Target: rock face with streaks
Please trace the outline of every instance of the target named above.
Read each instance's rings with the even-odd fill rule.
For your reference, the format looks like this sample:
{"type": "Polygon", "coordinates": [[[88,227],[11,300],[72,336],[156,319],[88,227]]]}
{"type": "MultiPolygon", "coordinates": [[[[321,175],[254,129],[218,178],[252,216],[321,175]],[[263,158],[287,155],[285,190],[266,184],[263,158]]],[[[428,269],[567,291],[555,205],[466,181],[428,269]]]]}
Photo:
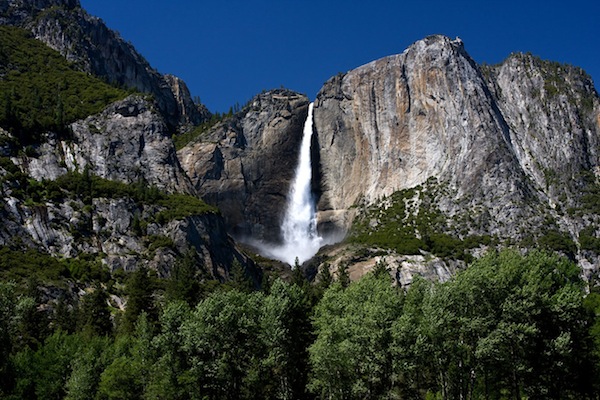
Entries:
{"type": "Polygon", "coordinates": [[[323,191],[319,205],[325,219],[329,211],[347,210],[360,202],[372,203],[383,196],[422,184],[431,178],[446,182],[452,192],[444,205],[450,213],[458,212],[452,203],[459,200],[461,207],[482,202],[493,219],[514,223],[531,216],[529,201],[533,194],[511,145],[510,132],[478,67],[467,54],[461,42],[441,36],[432,36],[418,42],[401,54],[376,61],[328,81],[318,95],[315,110],[315,123],[320,148],[323,191]]]}
{"type": "MultiPolygon", "coordinates": [[[[398,283],[408,284],[415,273],[444,280],[461,265],[452,249],[479,240],[466,254],[472,257],[493,246],[548,247],[576,259],[588,275],[600,267],[600,101],[591,79],[579,68],[543,61],[528,54],[514,54],[497,66],[479,66],[470,58],[461,40],[435,35],[416,42],[401,54],[386,57],[329,79],[318,94],[314,106],[313,183],[318,212],[318,228],[323,235],[349,235],[351,239],[329,254],[358,275],[373,267],[383,251],[394,266],[398,283]],[[379,235],[388,247],[373,239],[379,235]]],[[[246,241],[279,242],[290,184],[293,178],[309,102],[306,96],[284,89],[260,93],[239,112],[206,129],[177,153],[171,136],[210,120],[210,112],[193,100],[185,83],[176,77],[159,75],[132,47],[97,19],[88,15],[77,0],[0,0],[0,23],[23,27],[83,70],[112,83],[142,92],[110,105],[100,113],[72,123],[66,133],[45,132],[40,143],[16,149],[9,133],[0,129],[0,173],[2,180],[0,245],[13,244],[16,236],[29,247],[39,247],[53,255],[71,257],[81,253],[97,254],[113,269],[132,269],[144,262],[166,276],[175,259],[191,247],[208,271],[219,278],[227,275],[233,258],[250,265],[226,233],[246,241]],[[222,217],[216,213],[156,219],[166,205],[137,201],[129,196],[77,198],[62,202],[39,200],[42,181],[59,179],[71,170],[131,185],[149,185],[164,192],[198,196],[220,209],[222,217]]],[[[319,257],[328,257],[325,249],[319,257]]]]}
{"type": "Polygon", "coordinates": [[[72,123],[60,132],[40,132],[40,139],[25,146],[7,131],[1,129],[0,204],[0,245],[16,248],[35,248],[56,257],[74,258],[84,256],[100,261],[111,270],[131,270],[145,266],[157,271],[162,276],[170,276],[177,261],[190,255],[195,259],[198,276],[225,280],[235,259],[252,275],[252,262],[241,252],[228,234],[222,215],[195,199],[196,192],[189,178],[179,163],[172,137],[175,130],[185,131],[209,119],[211,115],[205,107],[194,102],[185,83],[177,77],[161,75],[129,44],[97,18],[91,16],[82,9],[78,0],[0,0],[0,24],[16,26],[30,31],[34,37],[59,52],[78,69],[97,76],[110,83],[142,92],[113,103],[99,113],[72,123]]]}
{"type": "Polygon", "coordinates": [[[99,258],[112,271],[121,269],[129,271],[145,266],[157,271],[160,276],[170,276],[177,261],[191,250],[197,262],[205,273],[218,279],[225,279],[234,260],[246,266],[252,265],[229,236],[222,216],[214,212],[177,216],[159,217],[166,207],[159,202],[134,197],[130,194],[101,192],[97,195],[81,195],[76,192],[92,193],[90,185],[76,185],[74,194],[63,188],[59,188],[59,195],[48,196],[48,188],[38,194],[39,200],[32,201],[34,195],[22,195],[22,183],[18,183],[19,176],[25,176],[39,182],[55,180],[72,171],[126,184],[132,194],[139,187],[153,187],[164,193],[187,194],[188,201],[196,193],[191,182],[179,164],[174,146],[165,123],[155,103],[137,94],[111,105],[102,112],[71,124],[68,139],[48,131],[42,143],[32,147],[28,155],[21,151],[18,156],[4,157],[4,167],[0,168],[2,183],[0,246],[25,246],[39,249],[54,256],[71,258],[86,254],[99,258]]]}
{"type": "MultiPolygon", "coordinates": [[[[599,268],[597,254],[586,250],[598,241],[598,216],[593,210],[593,198],[584,194],[596,191],[598,183],[600,140],[600,104],[591,79],[581,69],[540,60],[530,55],[514,54],[497,67],[478,66],[465,51],[462,41],[440,36],[430,36],[413,44],[403,53],[378,60],[330,79],[318,94],[314,114],[320,159],[320,200],[318,205],[321,230],[348,232],[363,206],[380,205],[382,211],[389,207],[388,195],[435,182],[438,189],[431,193],[428,205],[440,212],[444,222],[440,227],[441,231],[463,238],[469,235],[488,235],[516,244],[525,239],[542,242],[550,236],[562,235],[565,243],[572,242],[570,254],[590,269],[599,268]]],[[[378,221],[371,221],[372,227],[377,227],[378,221]]]]}

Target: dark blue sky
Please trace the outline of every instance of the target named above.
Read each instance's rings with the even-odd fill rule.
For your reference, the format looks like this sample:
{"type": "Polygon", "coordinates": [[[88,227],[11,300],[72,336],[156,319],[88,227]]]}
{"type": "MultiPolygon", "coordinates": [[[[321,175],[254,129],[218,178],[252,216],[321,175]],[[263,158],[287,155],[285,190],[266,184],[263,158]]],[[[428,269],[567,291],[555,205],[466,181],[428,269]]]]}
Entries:
{"type": "Polygon", "coordinates": [[[160,72],[174,74],[185,80],[194,96],[198,96],[212,111],[226,111],[237,102],[243,104],[261,90],[284,87],[304,93],[313,100],[324,81],[339,72],[344,72],[381,57],[402,52],[410,44],[430,34],[444,34],[451,37],[461,36],[467,50],[477,62],[498,63],[515,51],[530,52],[543,58],[579,66],[586,70],[594,79],[598,89],[600,80],[600,0],[552,1],[464,1],[340,0],[302,1],[280,0],[170,0],[81,0],[83,7],[91,14],[102,18],[109,27],[119,32],[124,39],[133,43],[139,52],[160,72]]]}

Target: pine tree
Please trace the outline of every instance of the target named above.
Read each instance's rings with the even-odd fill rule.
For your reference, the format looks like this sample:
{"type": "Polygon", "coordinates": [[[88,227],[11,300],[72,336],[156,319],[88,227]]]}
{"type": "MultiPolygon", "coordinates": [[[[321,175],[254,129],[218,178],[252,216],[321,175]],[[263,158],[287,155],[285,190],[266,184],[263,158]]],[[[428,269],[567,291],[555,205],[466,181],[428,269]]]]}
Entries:
{"type": "Polygon", "coordinates": [[[322,290],[326,290],[333,282],[333,277],[331,274],[330,268],[330,264],[328,263],[324,263],[320,272],[319,277],[319,286],[322,290]]]}
{"type": "Polygon", "coordinates": [[[89,336],[109,336],[112,332],[112,322],[110,316],[110,310],[108,304],[108,295],[102,287],[98,286],[83,297],[81,306],[78,314],[78,326],[80,331],[89,336]]]}
{"type": "Polygon", "coordinates": [[[338,280],[343,288],[347,288],[350,284],[351,280],[348,271],[348,266],[347,264],[343,264],[338,267],[338,280]]]}
{"type": "Polygon", "coordinates": [[[125,311],[122,322],[122,330],[125,332],[133,332],[138,317],[144,310],[148,315],[148,317],[151,322],[157,321],[157,311],[154,305],[153,298],[153,293],[154,285],[146,267],[142,267],[133,272],[127,280],[126,285],[127,302],[125,311]]]}
{"type": "Polygon", "coordinates": [[[170,279],[167,284],[166,293],[167,300],[179,300],[184,301],[191,306],[195,306],[200,299],[200,285],[196,275],[197,275],[197,271],[196,260],[194,254],[194,250],[190,249],[184,256],[184,257],[176,262],[170,279]]]}
{"type": "Polygon", "coordinates": [[[252,280],[247,274],[245,269],[242,265],[238,259],[233,259],[230,275],[231,280],[229,284],[232,288],[240,291],[245,293],[249,293],[254,291],[254,285],[252,280]]]}
{"type": "Polygon", "coordinates": [[[383,258],[378,261],[377,261],[373,270],[373,273],[376,277],[381,278],[390,278],[389,272],[387,268],[387,264],[386,264],[384,259],[383,258]]]}

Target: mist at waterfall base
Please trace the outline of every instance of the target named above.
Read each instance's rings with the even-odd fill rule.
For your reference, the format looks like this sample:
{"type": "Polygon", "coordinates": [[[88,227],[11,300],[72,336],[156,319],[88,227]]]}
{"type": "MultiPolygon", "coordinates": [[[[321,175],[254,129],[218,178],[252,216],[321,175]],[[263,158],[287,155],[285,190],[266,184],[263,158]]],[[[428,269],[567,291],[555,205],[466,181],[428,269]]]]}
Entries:
{"type": "Polygon", "coordinates": [[[264,256],[282,261],[294,266],[297,260],[300,264],[314,256],[322,246],[330,242],[319,236],[317,230],[315,202],[311,192],[312,167],[311,162],[311,153],[310,149],[313,130],[313,102],[309,106],[308,115],[304,125],[298,164],[295,173],[295,177],[289,193],[286,211],[281,228],[283,241],[281,245],[258,244],[257,247],[264,256]]]}

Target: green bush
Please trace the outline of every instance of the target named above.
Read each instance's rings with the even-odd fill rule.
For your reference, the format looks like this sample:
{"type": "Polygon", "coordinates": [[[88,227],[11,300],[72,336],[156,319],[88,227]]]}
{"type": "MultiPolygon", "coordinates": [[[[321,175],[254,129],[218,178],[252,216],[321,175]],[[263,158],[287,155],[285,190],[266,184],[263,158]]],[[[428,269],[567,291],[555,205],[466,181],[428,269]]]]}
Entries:
{"type": "Polygon", "coordinates": [[[597,229],[593,226],[588,226],[581,231],[579,235],[579,240],[582,250],[592,251],[600,255],[600,238],[596,237],[595,233],[597,229]]]}
{"type": "Polygon", "coordinates": [[[354,243],[394,250],[399,254],[414,255],[421,254],[421,250],[430,252],[440,257],[460,259],[470,262],[472,257],[467,250],[492,243],[492,238],[488,236],[468,236],[463,239],[444,233],[446,229],[446,219],[439,211],[432,200],[436,190],[440,190],[440,185],[432,181],[422,186],[397,192],[382,201],[383,206],[376,204],[365,208],[353,224],[348,240],[354,243]],[[420,205],[417,210],[410,202],[414,199],[418,199],[420,205]]]}
{"type": "MultiPolygon", "coordinates": [[[[69,172],[53,181],[30,179],[19,171],[5,177],[5,181],[9,181],[12,185],[13,190],[12,195],[25,201],[28,205],[32,205],[48,202],[61,202],[67,199],[80,199],[85,205],[90,206],[93,198],[129,198],[141,205],[155,205],[163,208],[152,219],[161,224],[169,221],[209,213],[219,213],[218,208],[209,205],[202,200],[194,196],[180,193],[170,194],[162,192],[156,187],[148,185],[144,182],[132,184],[109,180],[91,175],[87,169],[83,173],[69,172]]],[[[136,234],[142,234],[144,221],[139,220],[140,226],[136,230],[136,234]]]]}
{"type": "Polygon", "coordinates": [[[169,248],[174,249],[175,245],[172,239],[168,237],[160,235],[151,235],[147,237],[148,249],[151,253],[160,248],[169,248]]]}
{"type": "Polygon", "coordinates": [[[177,220],[196,215],[201,215],[209,213],[218,213],[218,209],[209,205],[200,199],[190,195],[176,193],[165,195],[157,201],[158,205],[167,208],[159,213],[155,217],[157,222],[161,224],[173,220],[177,220]]]}

